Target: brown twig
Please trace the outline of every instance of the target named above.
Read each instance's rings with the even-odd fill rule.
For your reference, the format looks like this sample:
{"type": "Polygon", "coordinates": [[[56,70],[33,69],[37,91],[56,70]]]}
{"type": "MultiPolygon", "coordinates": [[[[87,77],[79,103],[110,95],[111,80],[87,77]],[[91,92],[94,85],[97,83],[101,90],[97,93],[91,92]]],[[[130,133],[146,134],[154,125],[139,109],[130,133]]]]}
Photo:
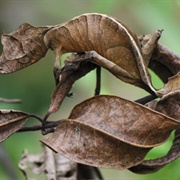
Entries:
{"type": "Polygon", "coordinates": [[[99,95],[100,94],[101,86],[101,67],[98,66],[96,69],[96,82],[95,95],[99,95]]]}
{"type": "MultiPolygon", "coordinates": [[[[42,125],[33,125],[35,126],[28,127],[24,127],[17,131],[18,132],[24,132],[35,131],[42,130],[42,125]]],[[[47,121],[46,124],[45,129],[50,129],[58,127],[56,126],[61,122],[59,121],[51,121],[53,122],[47,121]]]]}
{"type": "Polygon", "coordinates": [[[143,105],[157,98],[158,97],[154,94],[155,95],[149,95],[139,99],[135,100],[134,102],[138,103],[143,105]]]}

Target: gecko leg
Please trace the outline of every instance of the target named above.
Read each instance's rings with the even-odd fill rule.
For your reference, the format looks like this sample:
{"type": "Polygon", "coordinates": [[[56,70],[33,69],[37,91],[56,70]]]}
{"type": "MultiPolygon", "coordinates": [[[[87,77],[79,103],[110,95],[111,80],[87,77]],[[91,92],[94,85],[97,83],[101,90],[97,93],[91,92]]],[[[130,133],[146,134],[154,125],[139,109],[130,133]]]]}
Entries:
{"type": "Polygon", "coordinates": [[[122,80],[127,82],[129,81],[133,81],[134,79],[129,73],[113,62],[100,55],[95,51],[89,51],[87,52],[86,52],[84,60],[87,59],[88,61],[88,59],[92,62],[108,70],[112,73],[118,78],[122,80]]]}
{"type": "Polygon", "coordinates": [[[149,93],[154,94],[155,91],[153,87],[148,85],[150,84],[145,82],[138,78],[133,77],[133,75],[132,75],[128,72],[112,61],[100,55],[95,51],[89,51],[84,53],[86,54],[81,56],[81,58],[84,60],[88,60],[93,63],[98,65],[98,66],[102,67],[106,69],[119,79],[127,83],[129,83],[142,88],[149,92],[149,93]]]}

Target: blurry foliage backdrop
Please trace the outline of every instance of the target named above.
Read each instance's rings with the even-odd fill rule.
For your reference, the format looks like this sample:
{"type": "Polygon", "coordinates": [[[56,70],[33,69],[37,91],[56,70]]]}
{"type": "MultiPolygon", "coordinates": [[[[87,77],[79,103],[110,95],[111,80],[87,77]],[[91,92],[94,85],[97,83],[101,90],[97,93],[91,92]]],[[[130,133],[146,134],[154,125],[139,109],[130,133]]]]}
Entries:
{"type": "MultiPolygon", "coordinates": [[[[180,37],[180,1],[168,0],[118,0],[0,0],[0,34],[5,33],[10,33],[19,27],[19,25],[25,22],[35,26],[42,26],[60,24],[74,17],[84,13],[94,12],[108,14],[117,18],[124,23],[133,31],[138,35],[147,34],[151,33],[157,29],[164,29],[160,42],[175,52],[180,55],[179,41],[180,37]]],[[[40,116],[44,116],[49,106],[51,93],[55,85],[52,72],[54,60],[53,53],[49,51],[44,59],[33,65],[27,68],[12,74],[4,75],[0,75],[0,97],[9,98],[19,98],[23,100],[23,104],[0,104],[0,109],[17,109],[32,113],[36,113],[40,116]]],[[[40,132],[30,132],[28,133],[17,133],[4,142],[0,144],[0,155],[3,148],[12,164],[12,168],[18,179],[24,179],[21,173],[18,169],[18,162],[24,149],[28,149],[29,153],[40,153],[41,147],[39,140],[42,137],[40,132]]],[[[61,109],[56,114],[52,115],[50,119],[59,119],[67,117],[74,105],[93,95],[95,84],[95,72],[92,72],[74,84],[72,91],[74,94],[74,98],[66,98],[62,105],[61,109]]],[[[122,171],[112,170],[107,169],[102,171],[106,179],[136,179],[140,180],[159,179],[180,179],[180,172],[179,170],[180,160],[175,161],[155,174],[145,175],[136,175],[126,170],[122,171]]],[[[135,100],[148,94],[144,91],[126,84],[115,78],[111,74],[104,70],[102,77],[102,94],[114,94],[131,100],[135,100]]],[[[149,154],[147,158],[152,158],[165,155],[172,142],[172,136],[169,141],[163,145],[155,149],[149,154]]],[[[4,165],[9,161],[5,160],[5,154],[0,156],[0,179],[4,180],[9,179],[4,165]]],[[[153,75],[153,82],[155,87],[159,88],[163,86],[162,82],[158,80],[159,79],[153,75]]],[[[2,52],[2,45],[0,45],[0,52],[2,52]]],[[[33,118],[29,123],[34,123],[33,118]]]]}

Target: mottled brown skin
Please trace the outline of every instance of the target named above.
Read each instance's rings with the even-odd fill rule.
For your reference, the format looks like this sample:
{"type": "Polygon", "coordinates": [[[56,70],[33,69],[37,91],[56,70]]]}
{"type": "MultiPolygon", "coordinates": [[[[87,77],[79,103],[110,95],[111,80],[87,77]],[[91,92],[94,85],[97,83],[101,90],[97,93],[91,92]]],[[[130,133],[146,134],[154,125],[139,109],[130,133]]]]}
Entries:
{"type": "Polygon", "coordinates": [[[61,67],[59,59],[61,58],[62,54],[69,52],[78,52],[76,53],[88,52],[90,53],[89,57],[93,59],[95,63],[107,69],[117,77],[122,80],[145,89],[152,89],[149,91],[155,92],[155,91],[151,84],[149,74],[147,70],[147,65],[151,57],[152,52],[160,36],[161,31],[156,31],[154,34],[143,41],[142,48],[139,42],[136,35],[127,28],[124,24],[117,20],[109,16],[101,14],[91,13],[93,14],[84,14],[73,19],[64,24],[58,25],[51,29],[45,34],[44,41],[47,47],[51,49],[55,52],[55,62],[54,71],[56,72],[61,67]]]}
{"type": "Polygon", "coordinates": [[[25,23],[24,23],[15,31],[9,34],[4,34],[1,36],[1,40],[3,45],[3,52],[0,57],[0,73],[2,74],[11,73],[19,70],[37,62],[38,61],[43,58],[48,50],[46,46],[43,41],[44,34],[49,30],[49,27],[34,27],[29,24],[25,23]]]}
{"type": "Polygon", "coordinates": [[[0,58],[0,73],[10,73],[19,70],[32,64],[43,58],[48,50],[49,49],[53,50],[55,54],[55,61],[54,70],[55,74],[61,68],[60,59],[63,54],[68,52],[87,53],[87,57],[84,59],[92,59],[92,62],[102,67],[107,69],[118,78],[128,83],[138,86],[151,92],[156,92],[156,90],[152,87],[149,74],[147,70],[147,65],[151,57],[152,52],[162,31],[157,31],[151,36],[144,40],[141,46],[135,34],[119,21],[109,16],[95,13],[84,14],[73,19],[63,24],[46,27],[34,27],[28,24],[23,24],[15,31],[9,34],[5,34],[2,36],[3,52],[0,58]]]}
{"type": "MultiPolygon", "coordinates": [[[[133,52],[133,47],[130,39],[127,33],[117,23],[107,16],[99,14],[85,14],[87,15],[82,15],[66,23],[56,27],[47,32],[45,36],[45,42],[48,42],[48,47],[55,51],[56,58],[59,60],[62,54],[69,52],[79,52],[92,51],[92,50],[96,52],[100,55],[120,66],[120,67],[128,72],[131,72],[131,69],[136,69],[136,72],[132,72],[135,77],[139,80],[139,76],[138,68],[133,67],[137,67],[135,54],[134,56],[133,52]]],[[[140,46],[137,39],[135,34],[128,30],[128,28],[123,25],[128,31],[131,36],[141,52],[140,46]]],[[[57,61],[55,66],[60,67],[57,61]]]]}

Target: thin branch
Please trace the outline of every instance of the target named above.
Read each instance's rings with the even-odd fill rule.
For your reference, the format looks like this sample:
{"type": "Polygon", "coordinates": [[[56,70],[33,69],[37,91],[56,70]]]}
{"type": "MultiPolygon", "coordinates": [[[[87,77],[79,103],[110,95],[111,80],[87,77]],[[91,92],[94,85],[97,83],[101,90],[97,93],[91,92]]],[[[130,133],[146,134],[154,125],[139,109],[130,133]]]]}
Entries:
{"type": "MultiPolygon", "coordinates": [[[[42,130],[42,125],[36,125],[34,126],[28,127],[24,127],[18,130],[17,132],[24,132],[35,131],[42,130]]],[[[47,121],[46,124],[47,125],[43,128],[47,129],[51,129],[57,127],[57,125],[61,122],[59,121],[51,121],[53,122],[47,121]]]]}
{"type": "Polygon", "coordinates": [[[43,122],[42,118],[34,114],[30,114],[29,117],[32,117],[38,120],[42,123],[43,122]]]}
{"type": "Polygon", "coordinates": [[[157,98],[158,97],[154,94],[155,95],[149,95],[134,101],[135,102],[143,105],[157,98]]]}
{"type": "Polygon", "coordinates": [[[95,95],[99,95],[100,94],[101,86],[101,67],[98,66],[96,69],[96,84],[95,95]]]}
{"type": "Polygon", "coordinates": [[[96,174],[99,179],[100,180],[104,180],[103,176],[102,175],[100,170],[98,169],[100,168],[94,167],[93,168],[96,174]]]}

